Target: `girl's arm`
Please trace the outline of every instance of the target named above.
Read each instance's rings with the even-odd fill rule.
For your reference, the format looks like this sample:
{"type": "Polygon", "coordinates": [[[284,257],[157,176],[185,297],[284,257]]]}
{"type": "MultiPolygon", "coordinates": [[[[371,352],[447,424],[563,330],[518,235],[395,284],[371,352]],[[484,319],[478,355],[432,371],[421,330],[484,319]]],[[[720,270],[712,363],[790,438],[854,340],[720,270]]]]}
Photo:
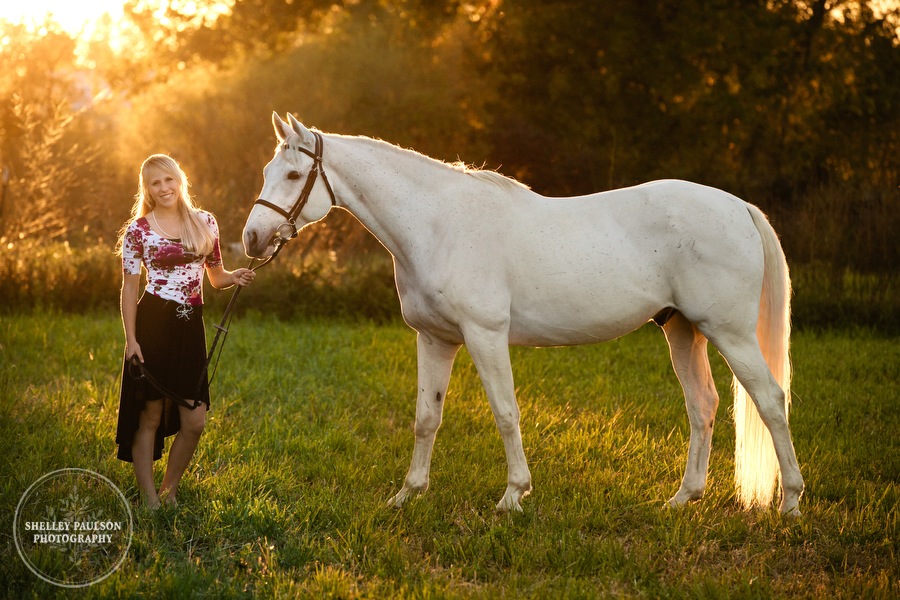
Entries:
{"type": "Polygon", "coordinates": [[[211,284],[218,289],[224,289],[234,285],[245,286],[249,284],[255,277],[255,272],[246,268],[239,268],[233,271],[226,271],[221,264],[215,267],[207,267],[206,271],[211,284]]]}
{"type": "Polygon", "coordinates": [[[136,318],[140,278],[140,274],[134,274],[124,273],[122,286],[120,303],[122,319],[125,333],[126,343],[125,355],[127,360],[136,355],[141,362],[145,362],[139,345],[136,338],[136,318]]]}
{"type": "Polygon", "coordinates": [[[205,266],[210,282],[217,289],[223,289],[228,288],[234,285],[245,286],[249,284],[255,277],[255,272],[247,268],[239,268],[233,271],[229,271],[225,270],[221,254],[219,239],[219,232],[218,225],[214,216],[210,213],[205,213],[214,238],[214,244],[212,253],[207,258],[205,266]]]}

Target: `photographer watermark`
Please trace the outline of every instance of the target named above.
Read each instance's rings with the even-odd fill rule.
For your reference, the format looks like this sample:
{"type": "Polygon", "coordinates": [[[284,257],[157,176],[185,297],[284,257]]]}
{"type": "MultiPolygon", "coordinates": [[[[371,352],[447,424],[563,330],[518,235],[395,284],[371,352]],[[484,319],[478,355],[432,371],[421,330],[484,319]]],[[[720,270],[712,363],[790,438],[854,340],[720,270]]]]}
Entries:
{"type": "Polygon", "coordinates": [[[113,573],[125,559],[132,540],[133,524],[130,506],[122,492],[106,477],[89,470],[69,468],[52,472],[40,478],[25,491],[17,506],[13,526],[13,535],[18,553],[28,568],[41,579],[55,585],[71,588],[85,587],[101,581],[113,573]]]}

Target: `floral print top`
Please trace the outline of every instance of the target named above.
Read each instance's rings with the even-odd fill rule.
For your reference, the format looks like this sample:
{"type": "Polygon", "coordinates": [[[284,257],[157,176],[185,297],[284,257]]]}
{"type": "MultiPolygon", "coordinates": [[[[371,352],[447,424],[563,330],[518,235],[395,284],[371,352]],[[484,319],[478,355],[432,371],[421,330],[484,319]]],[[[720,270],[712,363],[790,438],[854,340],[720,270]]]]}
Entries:
{"type": "Polygon", "coordinates": [[[133,220],[127,228],[123,238],[122,251],[123,272],[127,274],[140,274],[142,262],[147,271],[147,284],[144,290],[160,298],[194,306],[202,304],[202,280],[205,267],[213,268],[222,265],[218,226],[214,216],[207,211],[200,211],[200,216],[204,218],[214,233],[214,242],[213,251],[207,256],[194,254],[185,251],[180,240],[166,238],[152,230],[147,219],[143,216],[133,220]]]}

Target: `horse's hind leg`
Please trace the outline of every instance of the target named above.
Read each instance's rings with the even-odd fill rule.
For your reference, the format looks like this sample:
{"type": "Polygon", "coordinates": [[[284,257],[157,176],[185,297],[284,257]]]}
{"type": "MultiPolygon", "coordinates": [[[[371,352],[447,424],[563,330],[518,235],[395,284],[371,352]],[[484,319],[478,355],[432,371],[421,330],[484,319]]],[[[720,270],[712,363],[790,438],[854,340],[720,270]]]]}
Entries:
{"type": "MultiPolygon", "coordinates": [[[[765,427],[771,436],[778,468],[780,473],[782,495],[779,510],[783,513],[799,515],[799,500],[804,488],[789,429],[785,405],[785,395],[769,369],[755,335],[732,334],[727,331],[708,336],[727,362],[739,382],[746,390],[753,402],[765,427]]],[[[757,465],[747,464],[745,470],[756,469],[757,465]]],[[[775,480],[773,476],[771,485],[774,490],[775,480]]],[[[757,462],[762,462],[763,457],[757,457],[757,462]]]]}
{"type": "Polygon", "coordinates": [[[417,337],[418,382],[415,427],[415,444],[411,463],[402,488],[388,503],[395,507],[401,507],[411,494],[426,491],[429,483],[429,474],[434,440],[442,419],[442,412],[454,360],[460,346],[438,342],[421,333],[417,337]]]}
{"type": "Polygon", "coordinates": [[[702,497],[706,485],[709,459],[714,423],[719,400],[712,377],[707,351],[707,339],[692,323],[680,313],[675,313],[663,327],[670,350],[672,363],[683,390],[691,429],[689,447],[684,476],[679,491],[668,501],[667,506],[677,506],[702,497]]]}

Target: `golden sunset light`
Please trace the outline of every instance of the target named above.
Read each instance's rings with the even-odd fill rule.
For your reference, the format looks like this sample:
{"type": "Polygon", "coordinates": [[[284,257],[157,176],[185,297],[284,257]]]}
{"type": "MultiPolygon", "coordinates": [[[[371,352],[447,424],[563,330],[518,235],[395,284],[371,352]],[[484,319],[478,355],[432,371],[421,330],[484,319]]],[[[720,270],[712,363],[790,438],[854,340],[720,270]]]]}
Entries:
{"type": "MultiPolygon", "coordinates": [[[[124,15],[126,0],[91,0],[80,2],[69,0],[38,0],[28,3],[8,4],[0,8],[0,21],[13,25],[22,25],[40,38],[56,28],[77,41],[75,52],[78,65],[93,68],[94,64],[87,56],[89,46],[99,41],[107,44],[114,54],[119,54],[125,47],[140,48],[138,26],[124,15]]],[[[133,9],[145,16],[144,26],[155,27],[168,33],[211,23],[223,15],[227,15],[234,4],[234,0],[141,0],[133,4],[133,9]],[[178,15],[174,21],[171,14],[178,15]]],[[[9,43],[10,37],[0,39],[0,45],[9,43]]],[[[160,38],[151,35],[154,42],[159,42],[160,38]]]]}
{"type": "Polygon", "coordinates": [[[59,24],[61,28],[71,35],[78,36],[90,24],[107,14],[116,22],[123,14],[123,0],[90,0],[75,2],[71,0],[33,0],[28,2],[10,2],[0,9],[0,19],[13,23],[23,23],[30,26],[40,27],[47,17],[59,24]]]}
{"type": "Polygon", "coordinates": [[[101,598],[180,597],[514,598],[703,597],[899,598],[900,394],[900,0],[0,0],[0,457],[0,506],[6,507],[0,579],[10,599],[86,593],[101,598]]]}

